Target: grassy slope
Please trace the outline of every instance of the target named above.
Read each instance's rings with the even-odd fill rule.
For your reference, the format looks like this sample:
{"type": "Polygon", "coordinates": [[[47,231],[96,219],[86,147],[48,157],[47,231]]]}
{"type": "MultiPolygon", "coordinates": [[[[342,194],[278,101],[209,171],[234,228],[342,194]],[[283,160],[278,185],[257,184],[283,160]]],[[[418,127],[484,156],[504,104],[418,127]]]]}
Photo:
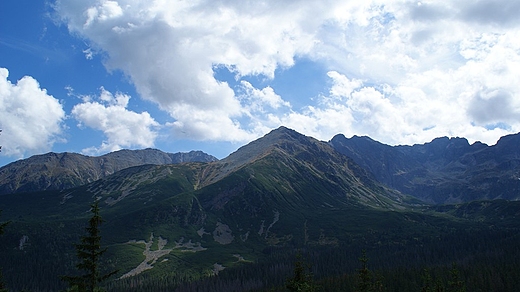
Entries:
{"type": "Polygon", "coordinates": [[[199,164],[168,166],[145,166],[115,175],[103,181],[71,191],[35,193],[3,196],[0,205],[4,218],[12,221],[2,241],[1,257],[7,282],[15,287],[59,287],[58,275],[67,273],[72,268],[75,257],[72,245],[82,234],[89,215],[88,208],[94,197],[100,197],[103,203],[109,198],[116,199],[124,195],[123,199],[113,205],[102,204],[101,214],[106,221],[102,228],[104,245],[108,247],[106,262],[108,268],[117,267],[120,271],[117,278],[134,268],[144,260],[145,245],[136,241],[147,241],[154,235],[151,251],[158,250],[158,237],[169,240],[163,249],[174,249],[171,253],[159,258],[153,268],[142,273],[139,277],[169,277],[173,275],[191,280],[212,274],[215,262],[229,268],[250,265],[239,260],[238,254],[247,261],[256,262],[266,259],[273,248],[291,250],[295,248],[338,248],[368,246],[382,251],[428,245],[447,234],[471,230],[485,230],[489,224],[501,220],[510,224],[499,228],[519,228],[515,218],[520,208],[517,204],[506,202],[474,206],[470,204],[426,209],[391,209],[393,202],[389,197],[375,197],[368,189],[354,188],[345,192],[344,187],[358,183],[324,175],[315,168],[288,160],[279,165],[280,156],[258,161],[236,171],[220,180],[201,189],[196,189],[203,167],[199,164]],[[217,243],[214,234],[227,232],[217,226],[228,226],[233,240],[228,244],[217,243]],[[193,253],[187,245],[178,248],[176,243],[185,244],[189,241],[206,249],[193,253]],[[20,240],[24,235],[28,237],[27,244],[20,249],[20,240]],[[369,201],[374,207],[366,206],[369,201]]]}

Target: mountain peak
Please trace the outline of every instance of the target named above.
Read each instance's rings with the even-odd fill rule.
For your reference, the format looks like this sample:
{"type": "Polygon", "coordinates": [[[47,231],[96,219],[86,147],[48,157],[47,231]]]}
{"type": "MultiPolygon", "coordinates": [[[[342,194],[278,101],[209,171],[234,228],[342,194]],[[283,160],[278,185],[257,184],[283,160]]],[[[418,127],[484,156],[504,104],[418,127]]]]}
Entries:
{"type": "Polygon", "coordinates": [[[267,135],[272,134],[281,134],[281,133],[293,135],[303,135],[298,132],[290,128],[283,126],[281,126],[269,132],[267,135]]]}
{"type": "MultiPolygon", "coordinates": [[[[264,136],[242,147],[227,157],[215,163],[208,165],[202,172],[201,182],[199,186],[203,188],[217,183],[221,181],[228,185],[236,184],[238,180],[246,178],[247,182],[255,186],[255,192],[260,189],[269,190],[270,196],[277,194],[283,197],[274,200],[278,202],[288,202],[292,206],[335,206],[352,204],[380,208],[401,208],[404,196],[383,186],[350,158],[336,151],[329,143],[306,136],[286,127],[281,127],[270,132],[264,136]]],[[[229,192],[218,196],[219,204],[232,199],[229,192]]],[[[216,202],[214,197],[207,197],[208,205],[212,206],[216,202]]],[[[238,190],[244,186],[235,186],[234,190],[238,190]]]]}
{"type": "Polygon", "coordinates": [[[266,144],[270,144],[276,141],[281,140],[299,140],[303,138],[308,138],[308,137],[292,129],[288,128],[284,126],[280,126],[280,127],[271,131],[264,136],[259,139],[262,143],[266,144]]]}
{"type": "Polygon", "coordinates": [[[283,147],[282,145],[291,142],[308,140],[312,138],[305,136],[291,129],[284,126],[277,128],[260,138],[248,144],[243,146],[222,160],[221,162],[233,165],[236,167],[245,164],[265,155],[275,148],[283,147]]]}
{"type": "Polygon", "coordinates": [[[214,164],[211,169],[206,171],[205,184],[213,183],[225,177],[226,175],[258,160],[271,155],[277,155],[277,159],[284,159],[288,157],[293,157],[296,159],[308,159],[313,156],[316,159],[321,156],[330,156],[334,149],[329,145],[314,138],[303,135],[292,129],[282,126],[253,141],[246,145],[241,147],[227,157],[214,164]]]}

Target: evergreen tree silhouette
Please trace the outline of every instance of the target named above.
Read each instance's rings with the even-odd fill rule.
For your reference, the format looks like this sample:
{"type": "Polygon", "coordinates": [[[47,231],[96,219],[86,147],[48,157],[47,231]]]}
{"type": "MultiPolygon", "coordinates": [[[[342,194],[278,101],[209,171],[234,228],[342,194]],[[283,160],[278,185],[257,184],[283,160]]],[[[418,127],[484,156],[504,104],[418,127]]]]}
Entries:
{"type": "Polygon", "coordinates": [[[307,292],[311,292],[318,291],[316,286],[313,282],[313,278],[312,273],[308,272],[309,266],[304,262],[300,253],[296,254],[296,260],[293,275],[293,277],[288,279],[286,283],[286,288],[290,291],[307,292]]]}
{"type": "Polygon", "coordinates": [[[118,271],[112,271],[101,275],[99,261],[101,257],[105,252],[107,248],[102,248],[100,243],[101,239],[99,226],[104,222],[99,214],[99,205],[97,200],[91,206],[92,217],[90,218],[88,227],[86,227],[87,235],[81,237],[81,242],[75,245],[77,257],[80,261],[76,266],[79,271],[83,271],[83,275],[77,276],[62,276],[61,278],[68,283],[70,287],[68,291],[88,292],[103,291],[98,285],[100,283],[116,273],[118,271]]]}

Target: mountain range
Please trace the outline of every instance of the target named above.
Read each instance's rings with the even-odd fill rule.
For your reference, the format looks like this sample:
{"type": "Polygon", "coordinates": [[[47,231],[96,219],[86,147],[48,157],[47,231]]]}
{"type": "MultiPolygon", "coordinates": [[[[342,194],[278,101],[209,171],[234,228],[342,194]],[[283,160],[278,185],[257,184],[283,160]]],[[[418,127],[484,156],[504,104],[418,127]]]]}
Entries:
{"type": "MultiPolygon", "coordinates": [[[[339,133],[328,142],[334,155],[340,153],[348,157],[379,182],[390,188],[428,203],[436,204],[469,202],[477,200],[490,200],[497,199],[520,200],[520,134],[504,136],[493,147],[476,141],[471,146],[465,138],[437,138],[428,143],[409,146],[392,146],[383,144],[365,136],[348,138],[339,133]]],[[[62,190],[80,186],[97,180],[129,167],[149,164],[160,165],[190,162],[214,162],[219,159],[200,151],[193,151],[186,153],[167,153],[154,149],[123,150],[96,157],[91,157],[73,153],[51,153],[35,156],[15,162],[0,168],[0,195],[6,194],[50,190],[62,190]]],[[[214,174],[216,180],[265,154],[262,146],[280,144],[280,134],[274,132],[242,148],[216,164],[214,174]]],[[[331,155],[325,159],[317,155],[314,164],[326,164],[331,155]]],[[[295,132],[295,136],[301,136],[294,145],[304,141],[301,135],[295,132]]],[[[291,131],[282,126],[278,132],[291,131]]],[[[308,151],[308,155],[316,155],[313,151],[308,151]]],[[[285,151],[289,156],[295,153],[285,151]]]]}
{"type": "Polygon", "coordinates": [[[355,136],[349,139],[337,134],[329,143],[339,152],[350,157],[362,167],[373,174],[377,180],[390,187],[429,203],[439,204],[468,202],[476,200],[488,200],[499,199],[516,200],[520,199],[520,134],[515,134],[502,137],[495,145],[489,146],[475,141],[471,146],[465,138],[450,138],[444,137],[435,139],[429,143],[410,146],[390,146],[375,141],[368,137],[361,137],[355,136]]]}
{"type": "Polygon", "coordinates": [[[27,159],[20,160],[0,168],[0,195],[11,193],[18,193],[49,190],[61,190],[80,186],[92,182],[129,167],[148,164],[168,164],[190,162],[205,162],[216,161],[216,158],[200,151],[193,151],[186,153],[167,153],[154,149],[145,149],[143,150],[121,150],[98,157],[92,157],[74,153],[50,153],[33,156],[27,159]]]}
{"type": "MultiPolygon", "coordinates": [[[[57,276],[74,269],[73,242],[77,240],[88,217],[88,206],[98,199],[105,222],[102,231],[104,244],[108,246],[106,266],[121,271],[105,286],[111,291],[170,291],[175,287],[193,291],[189,285],[208,285],[213,280],[218,289],[198,287],[199,291],[266,290],[283,284],[294,251],[302,248],[314,255],[315,275],[325,279],[351,271],[362,248],[375,258],[374,265],[391,274],[402,269],[437,267],[455,262],[484,271],[501,267],[504,262],[511,268],[510,277],[519,279],[520,256],[514,253],[520,242],[519,201],[519,135],[505,136],[494,147],[479,143],[470,144],[463,138],[439,138],[423,145],[389,146],[364,137],[337,135],[326,143],[287,128],[281,127],[242,147],[222,160],[201,152],[170,154],[151,149],[118,151],[99,157],[91,157],[70,153],[51,153],[33,157],[0,168],[0,206],[2,217],[11,222],[0,244],[0,255],[8,285],[16,290],[53,291],[64,287],[57,276]],[[237,278],[242,288],[231,289],[229,285],[237,285],[237,278]]],[[[481,275],[469,269],[466,276],[482,288],[481,275]]],[[[399,291],[416,291],[421,287],[407,289],[399,291]]],[[[507,285],[520,285],[511,279],[507,285]]],[[[400,285],[390,281],[386,285],[400,285]]]]}

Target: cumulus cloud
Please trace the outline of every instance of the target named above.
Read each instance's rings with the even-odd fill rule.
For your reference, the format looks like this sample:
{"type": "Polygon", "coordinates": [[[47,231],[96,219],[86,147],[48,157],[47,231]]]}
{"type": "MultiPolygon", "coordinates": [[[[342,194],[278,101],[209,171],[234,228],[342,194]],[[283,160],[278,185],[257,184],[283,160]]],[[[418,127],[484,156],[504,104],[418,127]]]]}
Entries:
{"type": "Polygon", "coordinates": [[[33,78],[29,76],[25,76],[13,84],[8,80],[9,72],[6,68],[0,68],[0,127],[3,131],[1,136],[2,154],[18,158],[22,158],[26,156],[50,150],[56,141],[62,141],[61,135],[63,130],[62,123],[65,117],[65,113],[59,101],[52,96],[48,94],[46,90],[41,88],[38,82],[33,78]]]}
{"type": "Polygon", "coordinates": [[[366,134],[387,143],[421,143],[439,136],[463,136],[493,144],[500,135],[520,130],[519,110],[520,42],[519,18],[514,14],[518,5],[516,1],[410,1],[406,0],[380,1],[284,1],[282,6],[279,1],[140,1],[136,0],[96,1],[58,0],[55,5],[56,11],[72,33],[86,39],[93,53],[103,51],[105,66],[110,70],[122,70],[131,80],[142,98],[152,101],[169,113],[173,120],[170,124],[176,136],[202,140],[246,141],[256,137],[270,127],[285,124],[310,135],[325,139],[339,132],[347,134],[366,134]],[[292,108],[293,101],[286,100],[271,87],[257,88],[241,78],[253,75],[273,79],[277,69],[291,67],[297,58],[306,58],[325,65],[330,82],[329,92],[302,103],[307,105],[300,108],[292,108]],[[234,75],[239,85],[233,88],[227,83],[216,79],[214,70],[216,66],[228,68],[234,75]]]}
{"type": "Polygon", "coordinates": [[[103,132],[107,139],[98,147],[94,147],[82,150],[84,153],[93,155],[137,146],[140,147],[152,147],[158,134],[156,130],[160,125],[152,118],[148,112],[137,113],[126,109],[131,96],[118,92],[115,95],[101,87],[101,92],[99,96],[83,96],[83,102],[74,106],[72,110],[72,116],[79,122],[79,126],[92,128],[103,132]]]}
{"type": "Polygon", "coordinates": [[[434,70],[409,76],[409,80],[396,85],[370,86],[356,79],[351,79],[337,72],[329,72],[332,84],[329,94],[321,97],[319,110],[309,106],[306,112],[297,115],[293,114],[288,116],[285,122],[327,140],[327,135],[340,132],[349,135],[367,135],[390,144],[410,144],[426,142],[440,136],[460,136],[469,137],[473,141],[478,140],[493,144],[501,136],[513,131],[520,131],[520,110],[518,98],[512,98],[519,95],[518,89],[515,93],[511,86],[497,86],[493,89],[481,88],[481,79],[474,80],[471,71],[473,67],[469,66],[450,73],[434,70]],[[301,115],[313,118],[305,124],[313,124],[314,128],[310,130],[301,124],[304,120],[301,115]],[[508,92],[503,88],[509,88],[508,92]]]}
{"type": "Polygon", "coordinates": [[[94,47],[107,53],[106,67],[110,69],[121,69],[129,76],[141,96],[156,103],[176,120],[173,124],[178,131],[187,133],[194,139],[248,140],[252,137],[251,132],[242,128],[236,121],[247,114],[235,93],[227,83],[217,81],[214,76],[213,65],[228,66],[237,76],[261,74],[272,78],[278,66],[293,66],[295,55],[306,53],[313,45],[313,37],[302,29],[303,22],[313,13],[310,7],[289,4],[278,5],[281,11],[274,11],[262,3],[246,5],[240,3],[161,1],[61,1],[56,2],[56,10],[68,25],[70,31],[88,39],[94,47]],[[267,24],[278,23],[274,27],[267,24]],[[204,133],[208,129],[214,129],[208,133],[204,133]],[[296,12],[293,17],[289,12],[296,12]]]}
{"type": "Polygon", "coordinates": [[[248,112],[264,112],[268,110],[275,110],[281,107],[290,107],[290,103],[282,99],[280,95],[276,94],[271,87],[266,87],[262,89],[258,89],[252,86],[252,84],[246,81],[242,81],[241,84],[243,104],[247,104],[248,112]]]}

